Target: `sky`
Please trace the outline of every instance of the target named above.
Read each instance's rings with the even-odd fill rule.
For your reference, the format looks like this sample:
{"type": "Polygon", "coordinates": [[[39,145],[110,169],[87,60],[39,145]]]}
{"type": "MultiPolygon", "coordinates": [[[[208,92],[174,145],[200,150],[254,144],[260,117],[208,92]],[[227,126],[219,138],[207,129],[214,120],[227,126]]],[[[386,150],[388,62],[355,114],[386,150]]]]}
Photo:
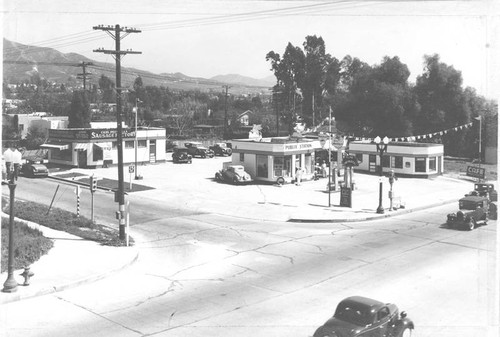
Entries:
{"type": "Polygon", "coordinates": [[[139,29],[141,33],[131,33],[121,40],[122,49],[129,49],[143,53],[126,55],[122,60],[122,67],[134,67],[156,73],[171,73],[180,72],[188,76],[210,78],[217,75],[236,74],[257,78],[272,76],[270,63],[264,59],[269,50],[282,55],[288,43],[301,47],[308,35],[321,36],[325,42],[326,52],[340,60],[347,54],[371,65],[380,64],[384,56],[398,56],[411,72],[410,81],[415,82],[416,77],[423,72],[424,55],[439,54],[441,61],[461,71],[465,86],[474,87],[479,94],[497,100],[500,92],[500,69],[499,39],[500,27],[500,1],[490,0],[447,1],[396,1],[296,0],[282,1],[260,0],[100,0],[3,0],[2,11],[3,37],[16,42],[54,48],[64,53],[75,52],[97,61],[114,63],[112,56],[92,51],[99,48],[114,49],[114,41],[105,31],[92,29],[99,25],[118,25],[139,29]]]}

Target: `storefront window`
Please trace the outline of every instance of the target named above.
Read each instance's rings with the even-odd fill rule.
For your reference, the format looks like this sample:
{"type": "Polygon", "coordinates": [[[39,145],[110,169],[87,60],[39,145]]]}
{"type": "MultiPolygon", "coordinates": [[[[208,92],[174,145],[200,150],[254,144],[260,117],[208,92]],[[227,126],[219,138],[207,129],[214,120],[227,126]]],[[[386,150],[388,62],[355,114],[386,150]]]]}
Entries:
{"type": "Polygon", "coordinates": [[[419,158],[415,158],[415,172],[426,172],[426,158],[424,157],[417,157],[419,158]]]}
{"type": "Polygon", "coordinates": [[[429,170],[432,171],[436,171],[436,157],[433,157],[429,158],[429,170]]]}
{"type": "Polygon", "coordinates": [[[305,167],[304,167],[307,174],[311,174],[313,171],[314,170],[313,165],[313,155],[312,157],[311,153],[306,153],[305,156],[305,167]]]}
{"type": "Polygon", "coordinates": [[[147,141],[145,140],[138,140],[138,148],[146,148],[147,146],[147,141]]]}
{"type": "Polygon", "coordinates": [[[240,162],[244,162],[244,153],[240,153],[239,156],[239,160],[240,162]]]}
{"type": "Polygon", "coordinates": [[[391,159],[391,167],[394,168],[403,168],[403,158],[400,156],[392,156],[391,159]]]}
{"type": "Polygon", "coordinates": [[[112,149],[116,149],[117,147],[117,141],[113,141],[112,144],[112,149]]]}
{"type": "Polygon", "coordinates": [[[283,175],[284,163],[284,157],[274,157],[273,165],[273,169],[274,177],[276,177],[285,176],[283,175]]]}
{"type": "Polygon", "coordinates": [[[103,149],[100,147],[96,145],[93,145],[92,156],[93,154],[93,160],[94,162],[98,161],[103,160],[103,149]]]}
{"type": "Polygon", "coordinates": [[[264,155],[258,155],[256,156],[257,166],[257,176],[260,177],[267,178],[268,176],[268,163],[267,165],[268,160],[268,156],[264,155]]]}
{"type": "Polygon", "coordinates": [[[125,149],[133,149],[134,147],[134,141],[125,141],[125,149]]]}
{"type": "Polygon", "coordinates": [[[356,158],[359,164],[360,163],[363,161],[363,154],[358,154],[360,153],[356,154],[356,158]]]}
{"type": "Polygon", "coordinates": [[[382,167],[384,167],[389,168],[390,166],[390,161],[391,157],[389,156],[382,156],[382,167]]]}
{"type": "Polygon", "coordinates": [[[286,177],[291,177],[292,160],[292,156],[285,156],[284,159],[284,165],[283,176],[286,177]]]}

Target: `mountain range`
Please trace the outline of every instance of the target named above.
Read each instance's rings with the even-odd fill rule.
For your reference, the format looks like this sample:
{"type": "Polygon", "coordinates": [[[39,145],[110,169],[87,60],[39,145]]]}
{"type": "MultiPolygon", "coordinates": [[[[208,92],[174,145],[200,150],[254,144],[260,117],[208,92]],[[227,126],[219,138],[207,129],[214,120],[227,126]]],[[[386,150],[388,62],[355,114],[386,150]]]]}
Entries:
{"type": "MultiPolygon", "coordinates": [[[[83,72],[82,63],[87,64],[86,69],[90,83],[96,84],[102,74],[115,81],[115,64],[98,62],[76,53],[62,53],[53,48],[25,45],[3,38],[3,79],[9,83],[16,83],[28,79],[36,72],[43,78],[53,82],[62,83],[74,83],[83,72]]],[[[276,83],[273,75],[262,79],[257,79],[236,74],[220,75],[209,78],[191,77],[181,73],[164,73],[158,74],[134,68],[122,67],[122,87],[130,87],[138,76],[142,78],[144,85],[164,86],[174,90],[220,91],[222,85],[231,85],[231,92],[235,94],[242,93],[249,93],[266,92],[276,83]]]]}

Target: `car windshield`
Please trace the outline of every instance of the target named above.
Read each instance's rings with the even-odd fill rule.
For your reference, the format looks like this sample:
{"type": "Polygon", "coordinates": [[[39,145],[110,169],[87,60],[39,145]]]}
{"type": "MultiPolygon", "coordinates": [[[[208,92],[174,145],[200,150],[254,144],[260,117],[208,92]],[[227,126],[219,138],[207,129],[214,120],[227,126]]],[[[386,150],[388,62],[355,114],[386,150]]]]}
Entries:
{"type": "Polygon", "coordinates": [[[334,316],[339,319],[359,326],[365,326],[372,323],[370,312],[370,308],[362,304],[358,303],[341,303],[337,308],[334,316]]]}

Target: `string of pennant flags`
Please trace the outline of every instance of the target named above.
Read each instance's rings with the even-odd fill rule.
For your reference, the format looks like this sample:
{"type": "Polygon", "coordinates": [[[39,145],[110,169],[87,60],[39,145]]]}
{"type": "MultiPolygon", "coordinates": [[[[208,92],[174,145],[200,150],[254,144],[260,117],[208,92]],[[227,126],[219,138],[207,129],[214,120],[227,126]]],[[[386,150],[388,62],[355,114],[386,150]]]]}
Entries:
{"type": "MultiPolygon", "coordinates": [[[[395,142],[401,141],[404,142],[409,142],[418,140],[422,139],[426,139],[444,135],[450,132],[458,131],[464,129],[472,127],[473,121],[469,123],[465,124],[444,130],[427,134],[418,135],[414,136],[400,137],[394,137],[392,138],[388,137],[390,141],[395,142]]],[[[358,137],[354,137],[350,139],[358,141],[374,141],[374,138],[358,137]]]]}

